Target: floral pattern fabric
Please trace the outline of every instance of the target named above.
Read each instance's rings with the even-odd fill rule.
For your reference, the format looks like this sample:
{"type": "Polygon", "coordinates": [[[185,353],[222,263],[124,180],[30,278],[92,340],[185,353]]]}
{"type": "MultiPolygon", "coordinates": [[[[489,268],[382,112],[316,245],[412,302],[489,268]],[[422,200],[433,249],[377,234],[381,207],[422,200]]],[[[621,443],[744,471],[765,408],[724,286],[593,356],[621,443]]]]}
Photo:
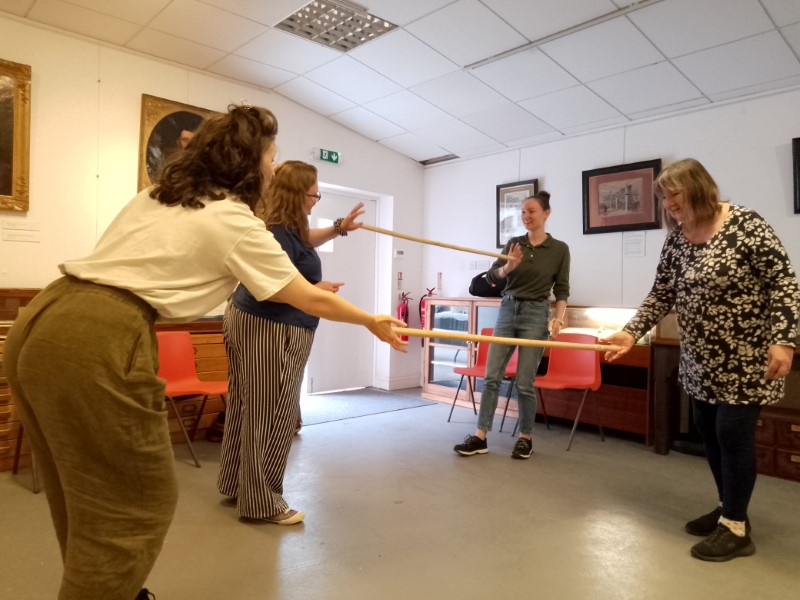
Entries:
{"type": "Polygon", "coordinates": [[[653,287],[635,315],[623,329],[638,339],[661,320],[675,306],[680,333],[679,384],[690,397],[711,403],[746,404],[774,404],[783,397],[784,379],[765,381],[768,347],[774,344],[794,345],[800,307],[798,281],[785,249],[767,222],[751,209],[733,205],[721,229],[706,243],[694,244],[686,240],[679,227],[668,234],[663,247],[653,287]]]}

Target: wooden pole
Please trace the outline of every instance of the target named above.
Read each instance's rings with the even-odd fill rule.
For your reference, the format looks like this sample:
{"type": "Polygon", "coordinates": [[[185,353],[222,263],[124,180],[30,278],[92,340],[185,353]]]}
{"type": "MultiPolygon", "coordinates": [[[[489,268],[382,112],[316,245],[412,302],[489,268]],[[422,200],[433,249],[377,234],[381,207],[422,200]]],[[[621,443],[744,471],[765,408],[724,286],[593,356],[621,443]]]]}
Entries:
{"type": "Polygon", "coordinates": [[[397,334],[416,337],[457,340],[471,342],[485,342],[498,344],[552,348],[561,348],[596,351],[601,352],[616,352],[625,349],[621,346],[606,344],[586,344],[570,342],[561,342],[549,340],[537,340],[479,335],[440,330],[428,330],[398,327],[393,329],[397,334]]]}
{"type": "Polygon", "coordinates": [[[507,261],[510,256],[502,254],[476,249],[454,245],[418,237],[400,233],[366,224],[362,224],[361,228],[371,231],[416,242],[452,249],[475,254],[479,254],[502,259],[507,261]]]}

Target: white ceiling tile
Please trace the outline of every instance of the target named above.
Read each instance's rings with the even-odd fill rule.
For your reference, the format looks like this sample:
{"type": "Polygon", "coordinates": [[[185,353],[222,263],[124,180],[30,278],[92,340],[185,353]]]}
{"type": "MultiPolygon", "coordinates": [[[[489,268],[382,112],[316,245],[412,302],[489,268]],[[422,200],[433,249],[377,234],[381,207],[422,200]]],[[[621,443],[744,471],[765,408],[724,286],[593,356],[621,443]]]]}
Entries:
{"type": "Polygon", "coordinates": [[[549,130],[551,131],[541,134],[510,141],[505,143],[506,148],[522,148],[541,144],[565,138],[564,137],[563,133],[553,130],[549,130]]]}
{"type": "Polygon", "coordinates": [[[294,73],[234,55],[228,55],[207,68],[209,71],[241,81],[250,83],[270,89],[274,88],[296,77],[294,73]]]}
{"type": "Polygon", "coordinates": [[[509,102],[500,109],[492,109],[464,117],[462,120],[496,140],[504,143],[523,138],[536,136],[551,132],[552,128],[522,108],[509,102]]]}
{"type": "Polygon", "coordinates": [[[368,66],[404,87],[410,87],[459,69],[457,65],[403,30],[395,30],[348,52],[350,57],[368,66]]]}
{"type": "Polygon", "coordinates": [[[421,128],[446,121],[452,117],[440,109],[434,106],[410,92],[404,90],[383,98],[364,104],[365,108],[408,130],[421,128]]]}
{"type": "Polygon", "coordinates": [[[401,135],[381,140],[380,143],[388,147],[417,161],[421,161],[439,157],[449,154],[446,150],[412,133],[406,133],[401,135]]]}
{"type": "Polygon", "coordinates": [[[274,25],[282,21],[290,15],[308,4],[310,0],[271,0],[267,1],[261,0],[200,0],[205,3],[217,7],[233,14],[241,16],[262,24],[274,25]]]}
{"type": "Polygon", "coordinates": [[[696,98],[696,99],[658,107],[638,112],[633,112],[626,114],[629,118],[634,120],[639,119],[646,119],[654,116],[675,113],[691,108],[701,107],[710,103],[709,99],[705,97],[696,98]]]}
{"type": "Polygon", "coordinates": [[[781,30],[787,41],[793,49],[796,54],[800,57],[800,23],[785,27],[781,30]]]}
{"type": "Polygon", "coordinates": [[[369,13],[399,26],[403,26],[409,23],[433,12],[450,3],[454,0],[403,0],[398,2],[397,0],[372,0],[361,4],[368,5],[369,13]]]}
{"type": "Polygon", "coordinates": [[[709,98],[715,102],[745,97],[752,94],[758,94],[771,91],[790,88],[794,88],[800,86],[800,75],[790,77],[751,85],[730,90],[709,94],[709,98]]]}
{"type": "Polygon", "coordinates": [[[610,13],[618,9],[611,0],[540,0],[482,0],[487,6],[531,41],[537,40],[610,13]],[[541,17],[546,14],[546,18],[541,17]]]}
{"type": "Polygon", "coordinates": [[[624,17],[620,17],[542,45],[539,48],[579,80],[585,82],[626,71],[663,60],[663,55],[624,17]]]}
{"type": "Polygon", "coordinates": [[[275,88],[275,91],[325,116],[342,112],[355,106],[352,102],[321,86],[303,77],[297,77],[275,88]]]}
{"type": "Polygon", "coordinates": [[[619,112],[590,90],[582,85],[519,102],[520,106],[534,114],[554,128],[561,131],[576,126],[619,117],[619,112]]]}
{"type": "Polygon", "coordinates": [[[390,94],[399,91],[401,87],[363,64],[347,56],[343,56],[307,73],[306,77],[348,99],[357,104],[362,104],[390,94]]]}
{"type": "Polygon", "coordinates": [[[468,151],[491,146],[497,143],[493,139],[460,121],[453,119],[445,122],[414,130],[414,133],[446,149],[452,153],[460,155],[468,151]]]}
{"type": "Polygon", "coordinates": [[[234,54],[266,64],[272,65],[299,74],[304,74],[308,71],[334,60],[342,55],[339,51],[324,46],[277,29],[271,29],[236,50],[234,54]]]}
{"type": "Polygon", "coordinates": [[[139,31],[140,26],[124,20],[105,15],[59,0],[38,0],[27,16],[32,20],[65,30],[114,44],[123,45],[139,31]]]}
{"type": "Polygon", "coordinates": [[[217,8],[194,0],[174,0],[148,25],[154,29],[229,52],[234,50],[266,31],[267,27],[217,8]]]}
{"type": "Polygon", "coordinates": [[[372,140],[378,140],[402,134],[405,131],[400,127],[377,115],[361,107],[356,107],[330,116],[331,119],[342,124],[372,140]]]}
{"type": "Polygon", "coordinates": [[[565,135],[573,135],[586,132],[628,124],[630,120],[624,116],[620,115],[620,116],[601,120],[582,123],[574,126],[567,127],[563,130],[565,135]]]}
{"type": "Polygon", "coordinates": [[[651,65],[592,82],[586,85],[624,114],[639,112],[663,106],[673,105],[702,97],[702,93],[670,63],[665,61],[654,65],[651,65]]]}
{"type": "Polygon", "coordinates": [[[140,25],[144,25],[148,23],[161,11],[169,4],[171,0],[136,0],[134,3],[129,0],[68,0],[69,4],[76,5],[103,14],[135,23],[140,25]]]}
{"type": "Polygon", "coordinates": [[[126,47],[137,51],[164,59],[202,69],[221,59],[226,54],[219,50],[193,42],[174,37],[151,29],[144,29],[130,40],[126,47]]]}
{"type": "Polygon", "coordinates": [[[800,22],[800,3],[796,0],[761,0],[770,16],[779,27],[800,22]]]}
{"type": "Polygon", "coordinates": [[[495,142],[487,146],[466,149],[456,154],[458,157],[463,158],[494,154],[508,150],[508,146],[499,142],[495,142]]]}
{"type": "Polygon", "coordinates": [[[528,41],[477,0],[458,0],[444,8],[408,25],[406,29],[421,40],[458,64],[464,66],[524,44],[528,41]]]}
{"type": "Polygon", "coordinates": [[[538,49],[534,48],[511,55],[471,70],[472,74],[513,101],[517,101],[563,89],[576,85],[578,81],[552,60],[538,49]]]}
{"type": "Polygon", "coordinates": [[[700,3],[696,0],[666,0],[631,13],[628,18],[668,57],[677,57],[767,31],[773,28],[773,24],[757,0],[704,0],[700,3]]]}
{"type": "Polygon", "coordinates": [[[447,112],[457,117],[482,111],[506,103],[507,99],[468,73],[462,71],[458,71],[411,88],[412,92],[447,112]]]}
{"type": "Polygon", "coordinates": [[[800,74],[800,63],[782,38],[776,32],[770,32],[675,59],[672,62],[698,87],[706,94],[713,94],[791,77],[800,74]]]}

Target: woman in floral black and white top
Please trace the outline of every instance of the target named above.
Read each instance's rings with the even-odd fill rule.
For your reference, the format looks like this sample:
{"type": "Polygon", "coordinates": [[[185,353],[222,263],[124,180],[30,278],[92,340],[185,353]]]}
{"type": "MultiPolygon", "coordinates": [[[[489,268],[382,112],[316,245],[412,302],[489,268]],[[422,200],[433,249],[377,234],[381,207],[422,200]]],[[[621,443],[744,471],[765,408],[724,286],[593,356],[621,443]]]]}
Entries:
{"type": "Polygon", "coordinates": [[[681,333],[679,375],[680,385],[691,399],[695,423],[704,441],[707,458],[718,489],[720,504],[714,511],[685,524],[687,533],[707,538],[692,548],[692,556],[703,560],[722,561],[754,553],[747,510],[756,479],[755,430],[761,406],[778,402],[784,394],[784,379],[792,365],[800,302],[797,278],[784,248],[771,227],[753,210],[720,201],[718,188],[706,169],[695,159],[684,159],[666,167],[656,181],[657,192],[662,196],[666,219],[671,230],[664,243],[654,284],[638,311],[622,330],[607,338],[610,343],[624,346],[624,350],[606,355],[609,360],[617,359],[674,307],[681,333]]]}

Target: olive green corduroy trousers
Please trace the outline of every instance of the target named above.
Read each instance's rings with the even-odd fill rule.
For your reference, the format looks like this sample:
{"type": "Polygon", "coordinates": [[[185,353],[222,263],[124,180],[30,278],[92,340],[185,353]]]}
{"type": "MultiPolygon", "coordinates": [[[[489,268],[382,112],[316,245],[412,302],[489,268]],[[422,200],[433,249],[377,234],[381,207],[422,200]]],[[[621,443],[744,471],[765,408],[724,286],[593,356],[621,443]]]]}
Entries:
{"type": "Polygon", "coordinates": [[[7,337],[4,352],[4,364],[9,384],[43,481],[63,559],[63,577],[58,600],[133,600],[145,581],[161,549],[177,503],[177,486],[166,416],[163,381],[158,378],[157,343],[153,325],[155,311],[130,292],[86,282],[69,276],[57,280],[37,295],[28,307],[21,310],[7,337]]]}

